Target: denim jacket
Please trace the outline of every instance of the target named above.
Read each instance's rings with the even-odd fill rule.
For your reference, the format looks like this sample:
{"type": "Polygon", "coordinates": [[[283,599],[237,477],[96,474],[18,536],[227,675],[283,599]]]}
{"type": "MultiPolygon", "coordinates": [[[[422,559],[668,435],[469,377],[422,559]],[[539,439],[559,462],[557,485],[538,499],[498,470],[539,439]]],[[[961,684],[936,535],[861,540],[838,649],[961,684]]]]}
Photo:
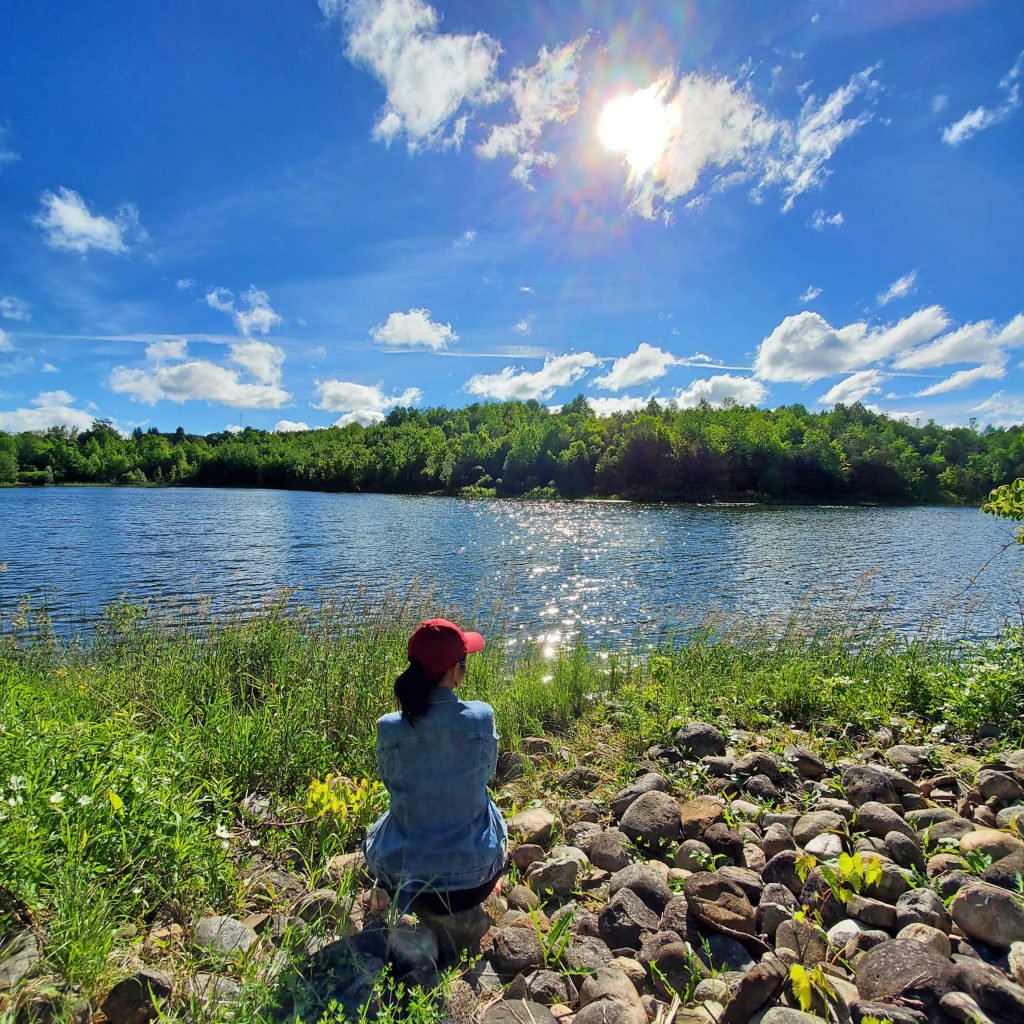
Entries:
{"type": "Polygon", "coordinates": [[[500,812],[488,796],[486,785],[496,766],[498,746],[493,713],[489,705],[479,701],[460,701],[451,689],[436,689],[431,693],[427,713],[410,726],[397,711],[378,719],[376,749],[378,770],[390,794],[390,808],[370,829],[363,846],[369,869],[385,886],[431,888],[440,892],[474,888],[485,883],[502,869],[506,855],[507,830],[500,812]]]}

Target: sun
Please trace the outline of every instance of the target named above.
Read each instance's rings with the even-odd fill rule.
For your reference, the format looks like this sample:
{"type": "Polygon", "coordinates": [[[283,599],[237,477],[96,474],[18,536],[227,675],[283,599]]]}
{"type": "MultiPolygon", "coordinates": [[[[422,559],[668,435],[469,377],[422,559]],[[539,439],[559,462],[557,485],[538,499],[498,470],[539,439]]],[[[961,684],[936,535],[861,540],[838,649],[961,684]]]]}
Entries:
{"type": "Polygon", "coordinates": [[[623,154],[633,174],[640,176],[655,166],[665,149],[669,136],[669,110],[661,100],[662,84],[656,83],[646,88],[611,100],[605,107],[599,119],[597,130],[599,139],[608,150],[623,154]]]}

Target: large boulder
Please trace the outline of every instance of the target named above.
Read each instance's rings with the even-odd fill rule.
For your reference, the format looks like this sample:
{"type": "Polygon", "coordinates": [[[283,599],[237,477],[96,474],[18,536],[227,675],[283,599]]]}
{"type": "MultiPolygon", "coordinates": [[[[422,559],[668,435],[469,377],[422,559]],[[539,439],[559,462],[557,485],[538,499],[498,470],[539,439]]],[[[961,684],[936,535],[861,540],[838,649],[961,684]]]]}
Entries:
{"type": "Polygon", "coordinates": [[[707,828],[716,822],[723,820],[725,812],[723,802],[719,799],[706,796],[701,796],[679,804],[678,811],[681,833],[684,840],[698,840],[707,828]]]}
{"type": "Polygon", "coordinates": [[[679,837],[680,829],[680,817],[678,802],[668,794],[658,791],[650,791],[640,796],[627,808],[620,821],[620,829],[631,841],[648,846],[655,846],[676,841],[679,837]]]}
{"type": "Polygon", "coordinates": [[[507,820],[507,827],[510,838],[516,843],[533,844],[544,847],[549,843],[556,820],[555,815],[548,809],[544,807],[526,808],[507,820]]]}
{"type": "Polygon", "coordinates": [[[686,879],[683,885],[683,893],[692,914],[703,924],[718,932],[725,929],[753,936],[755,932],[755,911],[742,888],[735,882],[711,872],[698,872],[686,879]]]}
{"type": "Polygon", "coordinates": [[[657,931],[659,926],[659,917],[631,889],[623,888],[610,898],[598,915],[599,928],[601,939],[612,949],[630,948],[639,949],[643,933],[657,931]]]}
{"type": "Polygon", "coordinates": [[[908,939],[894,939],[874,947],[860,956],[855,965],[855,983],[863,999],[883,1003],[898,1003],[905,1000],[920,1002],[928,1020],[939,1019],[939,1002],[946,993],[954,991],[957,986],[957,970],[951,962],[924,944],[908,939]]]}
{"type": "Polygon", "coordinates": [[[953,921],[968,937],[1007,950],[1013,942],[1024,940],[1024,903],[1013,893],[997,886],[982,882],[961,887],[953,899],[950,909],[953,921]]]}
{"type": "Polygon", "coordinates": [[[686,725],[679,729],[675,737],[675,744],[688,760],[698,760],[707,756],[717,756],[724,755],[726,750],[726,738],[722,732],[711,724],[698,722],[686,725]]]}
{"type": "Polygon", "coordinates": [[[507,927],[499,929],[495,934],[490,959],[495,969],[503,978],[510,979],[521,972],[539,969],[544,964],[544,956],[540,940],[534,928],[507,927]]]}
{"type": "Polygon", "coordinates": [[[865,765],[855,765],[842,770],[842,784],[846,799],[858,807],[869,802],[877,802],[885,804],[894,804],[900,802],[893,782],[887,774],[875,766],[865,765]]]}
{"type": "Polygon", "coordinates": [[[254,930],[236,919],[225,916],[212,916],[201,919],[195,927],[192,938],[192,945],[198,951],[207,953],[233,955],[247,952],[259,939],[254,930]]]}
{"type": "Polygon", "coordinates": [[[109,1024],[146,1024],[157,1019],[160,1014],[161,1007],[172,995],[172,982],[170,977],[164,973],[153,969],[143,969],[115,984],[102,1003],[102,1011],[109,1024]]]}
{"type": "Polygon", "coordinates": [[[673,893],[667,882],[666,877],[648,864],[638,862],[627,866],[615,873],[610,881],[608,893],[611,897],[624,888],[632,890],[653,912],[660,915],[668,903],[673,897],[673,893]]]}
{"type": "Polygon", "coordinates": [[[37,938],[31,930],[26,929],[5,946],[0,946],[0,993],[11,989],[31,973],[41,960],[42,954],[37,938]]]}
{"type": "Polygon", "coordinates": [[[595,867],[603,870],[615,872],[620,870],[633,861],[633,855],[628,838],[622,831],[616,828],[612,828],[602,832],[592,838],[587,849],[588,856],[595,867]]]}
{"type": "Polygon", "coordinates": [[[619,819],[637,798],[647,792],[657,791],[669,793],[671,789],[669,781],[662,774],[655,772],[648,772],[636,779],[614,796],[610,802],[611,811],[615,819],[619,819]]]}

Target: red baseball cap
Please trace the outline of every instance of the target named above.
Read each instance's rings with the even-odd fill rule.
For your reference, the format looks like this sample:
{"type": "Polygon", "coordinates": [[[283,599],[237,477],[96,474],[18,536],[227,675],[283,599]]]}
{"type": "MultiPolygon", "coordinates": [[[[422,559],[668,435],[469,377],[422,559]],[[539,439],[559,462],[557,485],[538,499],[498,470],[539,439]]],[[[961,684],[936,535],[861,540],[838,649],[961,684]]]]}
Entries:
{"type": "Polygon", "coordinates": [[[483,650],[485,645],[483,636],[476,632],[465,632],[449,620],[438,618],[422,622],[410,638],[408,644],[408,657],[419,662],[429,678],[439,678],[469,654],[483,650]]]}

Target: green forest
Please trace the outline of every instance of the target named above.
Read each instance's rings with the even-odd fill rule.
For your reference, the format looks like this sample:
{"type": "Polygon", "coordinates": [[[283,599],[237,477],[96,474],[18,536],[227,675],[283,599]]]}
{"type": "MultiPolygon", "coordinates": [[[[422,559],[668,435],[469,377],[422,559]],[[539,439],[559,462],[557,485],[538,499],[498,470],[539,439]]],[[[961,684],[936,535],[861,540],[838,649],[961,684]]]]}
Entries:
{"type": "Polygon", "coordinates": [[[642,500],[751,500],[755,501],[846,500],[976,503],[994,487],[1024,475],[1024,428],[946,428],[932,422],[918,426],[877,414],[858,404],[815,413],[797,404],[770,410],[740,406],[679,408],[652,402],[641,412],[598,417],[581,395],[555,413],[537,401],[472,404],[464,408],[396,408],[382,422],[280,434],[253,428],[205,435],[137,429],[126,437],[105,420],[82,432],[56,427],[41,433],[0,434],[0,483],[31,485],[54,484],[185,485],[402,493],[438,493],[477,496],[614,497],[642,500]]]}

